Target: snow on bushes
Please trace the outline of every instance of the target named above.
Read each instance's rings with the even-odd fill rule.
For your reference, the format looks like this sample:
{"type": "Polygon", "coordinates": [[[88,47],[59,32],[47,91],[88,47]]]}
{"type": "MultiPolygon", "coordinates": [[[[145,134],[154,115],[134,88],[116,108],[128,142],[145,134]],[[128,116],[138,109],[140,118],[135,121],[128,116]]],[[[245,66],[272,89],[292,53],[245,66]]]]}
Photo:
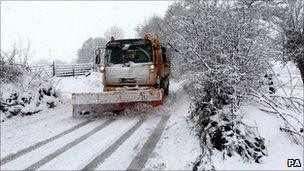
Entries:
{"type": "Polygon", "coordinates": [[[49,78],[44,78],[40,76],[35,73],[26,72],[16,81],[11,83],[1,84],[0,111],[4,114],[6,118],[10,118],[17,115],[24,116],[31,115],[39,112],[43,110],[56,107],[60,102],[60,95],[58,91],[54,88],[52,80],[49,78]]]}
{"type": "Polygon", "coordinates": [[[0,55],[0,116],[2,121],[4,121],[4,118],[10,118],[17,115],[24,116],[31,115],[43,110],[56,107],[60,101],[60,95],[58,91],[54,88],[52,79],[48,77],[43,77],[40,72],[30,72],[28,65],[28,60],[33,53],[30,49],[30,42],[28,42],[26,46],[24,46],[21,39],[20,40],[19,44],[13,44],[12,49],[5,51],[1,50],[0,55]]]}
{"type": "Polygon", "coordinates": [[[166,34],[170,39],[167,39],[174,49],[176,54],[174,60],[180,65],[175,65],[177,71],[183,71],[184,77],[189,83],[186,87],[188,93],[192,101],[190,118],[195,124],[196,129],[201,142],[202,151],[202,155],[197,158],[194,168],[201,170],[214,168],[212,164],[212,157],[215,151],[220,151],[224,158],[238,154],[246,161],[260,163],[262,156],[266,155],[264,142],[263,138],[259,136],[256,129],[242,122],[239,111],[239,107],[246,98],[246,94],[252,89],[257,90],[262,87],[263,78],[268,68],[265,62],[270,55],[269,46],[267,25],[261,20],[260,16],[257,12],[263,4],[257,3],[247,3],[244,1],[215,1],[177,1],[170,6],[164,18],[166,34]]]}
{"type": "Polygon", "coordinates": [[[263,138],[258,133],[257,128],[245,124],[242,120],[242,115],[239,110],[240,107],[245,94],[241,94],[242,84],[236,85],[223,82],[216,82],[206,79],[198,78],[191,81],[187,86],[187,90],[192,100],[190,118],[195,124],[195,128],[200,138],[200,144],[202,148],[203,154],[196,159],[193,169],[196,170],[206,170],[213,169],[212,160],[213,154],[217,151],[222,154],[223,158],[230,157],[237,155],[241,156],[246,162],[254,162],[261,163],[261,158],[267,154],[263,138]],[[188,88],[190,84],[192,87],[188,88]]]}
{"type": "Polygon", "coordinates": [[[257,102],[260,106],[260,110],[261,110],[270,114],[278,116],[278,117],[284,121],[284,125],[280,125],[280,131],[287,133],[292,140],[295,144],[304,146],[304,128],[303,117],[304,102],[303,98],[295,97],[291,95],[285,94],[280,95],[274,94],[269,95],[258,92],[253,92],[255,93],[250,94],[253,101],[257,102]]]}
{"type": "Polygon", "coordinates": [[[221,152],[223,159],[237,155],[241,156],[246,162],[251,162],[262,163],[261,158],[267,154],[266,148],[264,143],[264,139],[259,135],[256,127],[252,127],[245,124],[239,114],[237,115],[233,112],[226,111],[226,112],[223,111],[208,117],[209,121],[205,123],[207,124],[200,131],[200,144],[203,148],[205,150],[202,155],[198,157],[192,170],[206,170],[215,169],[213,165],[212,158],[214,153],[221,152]]]}

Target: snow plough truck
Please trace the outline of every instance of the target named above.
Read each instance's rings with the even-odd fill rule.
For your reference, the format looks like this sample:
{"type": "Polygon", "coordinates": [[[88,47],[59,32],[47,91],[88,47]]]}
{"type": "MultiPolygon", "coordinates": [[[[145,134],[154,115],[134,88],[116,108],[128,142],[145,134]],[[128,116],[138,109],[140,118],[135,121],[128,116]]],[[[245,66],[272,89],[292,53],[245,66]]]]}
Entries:
{"type": "Polygon", "coordinates": [[[114,40],[113,36],[104,48],[99,48],[95,51],[96,57],[95,63],[103,74],[102,82],[104,86],[103,91],[96,93],[72,93],[73,117],[94,114],[101,114],[105,112],[111,112],[120,111],[137,103],[147,103],[155,107],[163,104],[164,96],[168,95],[169,89],[170,62],[171,56],[167,48],[160,43],[157,37],[149,38],[146,34],[144,38],[134,39],[124,39],[114,40]],[[102,62],[102,56],[104,57],[102,62]]]}

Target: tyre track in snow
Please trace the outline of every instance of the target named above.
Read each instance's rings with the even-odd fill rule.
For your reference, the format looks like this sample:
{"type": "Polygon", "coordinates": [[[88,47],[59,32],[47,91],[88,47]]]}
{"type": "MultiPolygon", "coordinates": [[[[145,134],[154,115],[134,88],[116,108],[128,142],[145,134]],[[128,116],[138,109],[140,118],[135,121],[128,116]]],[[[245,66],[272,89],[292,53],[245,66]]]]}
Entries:
{"type": "Polygon", "coordinates": [[[17,158],[34,150],[40,147],[57,139],[82,127],[93,121],[94,120],[87,120],[87,121],[80,123],[65,131],[52,137],[45,140],[39,142],[35,144],[20,150],[14,153],[8,155],[2,158],[0,162],[0,166],[5,164],[17,158]]]}
{"type": "Polygon", "coordinates": [[[126,141],[129,137],[133,135],[136,130],[144,123],[144,120],[142,119],[140,120],[126,132],[121,136],[111,145],[99,155],[96,157],[90,162],[82,169],[80,170],[93,170],[99,165],[107,158],[126,141]]]}
{"type": "MultiPolygon", "coordinates": [[[[141,170],[145,165],[150,156],[153,151],[163,132],[170,117],[170,115],[163,115],[157,125],[154,129],[152,133],[142,147],[139,152],[132,160],[129,166],[128,165],[128,170],[141,170]]],[[[82,170],[91,170],[95,169],[105,161],[109,157],[127,140],[139,129],[144,122],[144,119],[140,119],[136,124],[129,128],[111,144],[96,157],[83,167],[82,170]]],[[[106,121],[89,132],[79,137],[73,141],[64,145],[64,146],[54,152],[39,160],[25,169],[26,170],[34,170],[38,169],[42,166],[63,153],[80,143],[99,131],[112,123],[115,119],[111,118],[106,121]]],[[[15,159],[36,149],[57,139],[93,121],[94,120],[87,120],[55,136],[45,140],[37,143],[27,148],[21,150],[16,153],[9,155],[5,157],[1,160],[1,166],[15,159]]]]}
{"type": "Polygon", "coordinates": [[[112,119],[109,119],[105,122],[100,125],[84,135],[83,135],[80,137],[79,137],[73,141],[67,144],[61,148],[52,153],[47,156],[43,158],[37,162],[26,168],[25,170],[35,170],[42,166],[43,165],[69,149],[75,146],[89,137],[99,131],[112,123],[115,119],[111,118],[112,119]]]}
{"type": "Polygon", "coordinates": [[[170,115],[163,115],[161,119],[151,135],[150,135],[148,139],[143,146],[139,152],[133,159],[127,169],[128,170],[142,170],[150,156],[156,146],[157,142],[159,141],[160,137],[163,132],[170,117],[170,115]]]}

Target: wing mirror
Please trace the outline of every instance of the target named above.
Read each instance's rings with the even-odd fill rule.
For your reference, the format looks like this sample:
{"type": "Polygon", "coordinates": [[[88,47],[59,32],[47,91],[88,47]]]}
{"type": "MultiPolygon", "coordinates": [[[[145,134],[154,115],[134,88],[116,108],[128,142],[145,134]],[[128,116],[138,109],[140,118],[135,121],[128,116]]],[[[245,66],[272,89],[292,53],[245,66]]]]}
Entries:
{"type": "Polygon", "coordinates": [[[100,64],[101,61],[100,56],[101,55],[96,55],[95,62],[96,64],[100,64]]]}
{"type": "Polygon", "coordinates": [[[95,50],[95,54],[96,56],[101,54],[101,49],[100,48],[95,50]]]}
{"type": "Polygon", "coordinates": [[[95,50],[95,56],[96,54],[95,62],[96,64],[100,64],[101,62],[102,48],[99,48],[95,50]]]}

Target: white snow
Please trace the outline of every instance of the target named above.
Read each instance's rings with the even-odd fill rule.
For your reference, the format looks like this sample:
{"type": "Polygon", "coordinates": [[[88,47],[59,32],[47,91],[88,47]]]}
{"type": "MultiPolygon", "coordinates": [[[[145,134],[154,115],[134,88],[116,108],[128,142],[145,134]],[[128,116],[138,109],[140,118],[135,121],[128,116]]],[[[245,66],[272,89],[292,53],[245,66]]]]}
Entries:
{"type": "Polygon", "coordinates": [[[12,161],[1,166],[1,169],[8,170],[8,169],[13,170],[21,170],[25,169],[36,162],[50,154],[54,152],[65,145],[79,137],[85,134],[99,125],[105,121],[95,121],[95,122],[88,124],[81,128],[83,129],[78,129],[74,131],[69,134],[38,148],[39,149],[37,149],[18,158],[12,161]]]}
{"type": "Polygon", "coordinates": [[[76,125],[83,121],[78,119],[73,119],[69,113],[71,113],[72,109],[70,105],[66,106],[63,106],[53,109],[39,113],[33,115],[29,117],[21,117],[17,116],[10,119],[8,119],[1,123],[1,155],[2,157],[14,152],[18,151],[18,150],[29,146],[36,143],[54,136],[75,125],[76,125]]]}
{"type": "MultiPolygon", "coordinates": [[[[220,153],[216,153],[213,158],[214,164],[216,169],[221,170],[292,170],[303,170],[304,168],[303,164],[304,160],[304,151],[303,146],[295,144],[290,136],[286,133],[282,132],[279,128],[284,125],[284,121],[280,118],[278,116],[263,112],[258,108],[262,108],[262,106],[253,103],[249,103],[242,106],[241,110],[244,115],[244,122],[252,126],[257,126],[259,131],[260,135],[265,138],[265,141],[268,155],[262,159],[263,163],[259,164],[254,162],[252,163],[244,163],[242,159],[238,156],[228,157],[224,161],[220,153]],[[302,166],[301,168],[294,167],[287,167],[287,159],[300,159],[302,166]]],[[[300,76],[299,70],[292,63],[288,63],[286,67],[279,63],[275,63],[273,68],[277,75],[279,80],[273,77],[274,85],[277,90],[275,94],[285,96],[284,90],[286,91],[288,96],[298,97],[299,98],[304,99],[304,94],[303,85],[300,76]],[[283,83],[283,87],[279,87],[279,82],[283,83]],[[290,90],[294,88],[293,92],[290,90]]],[[[303,116],[297,116],[302,123],[304,122],[303,116]]]]}
{"type": "Polygon", "coordinates": [[[87,76],[66,77],[55,77],[55,82],[57,82],[57,88],[65,95],[70,98],[71,97],[71,93],[81,93],[98,92],[102,92],[103,90],[102,78],[102,74],[99,72],[91,72],[91,74],[87,76]]]}
{"type": "MultiPolygon", "coordinates": [[[[152,111],[146,113],[145,122],[108,158],[97,168],[110,170],[115,169],[121,170],[126,169],[153,131],[163,114],[172,114],[161,137],[145,166],[144,169],[185,170],[191,170],[193,166],[192,164],[201,152],[198,139],[195,135],[195,132],[191,130],[191,122],[187,122],[188,111],[190,103],[189,98],[183,89],[184,81],[176,82],[171,79],[170,86],[170,95],[166,100],[164,107],[159,107],[152,111]]],[[[286,170],[293,169],[286,166],[287,159],[292,158],[299,158],[303,164],[303,147],[294,144],[289,136],[278,129],[285,123],[278,117],[261,111],[259,105],[252,103],[248,103],[240,108],[244,116],[244,121],[249,125],[258,126],[260,135],[265,138],[268,156],[262,158],[263,164],[251,163],[244,163],[242,159],[237,155],[228,157],[224,161],[218,152],[213,157],[213,161],[217,170],[257,170],[261,169],[282,170],[286,170]]],[[[56,135],[86,120],[72,118],[72,105],[68,102],[54,109],[50,109],[28,117],[22,117],[16,116],[1,123],[1,158],[19,150],[56,135]]],[[[102,152],[138,121],[139,116],[118,116],[116,121],[55,158],[39,168],[43,170],[48,169],[66,169],[71,170],[80,169],[102,152]]],[[[27,167],[93,129],[102,123],[105,122],[106,118],[96,118],[96,120],[70,133],[59,138],[1,166],[1,169],[23,169],[27,167]]],[[[68,98],[72,92],[101,92],[103,87],[101,82],[102,80],[102,74],[98,73],[93,73],[87,77],[83,76],[74,77],[56,78],[58,86],[68,98]]],[[[296,90],[303,93],[303,88],[297,86],[296,90]]],[[[286,73],[281,73],[280,78],[286,76],[286,73]]],[[[301,94],[293,94],[296,96],[301,98],[301,94]]],[[[293,73],[293,77],[298,75],[293,73]]]]}
{"type": "Polygon", "coordinates": [[[226,157],[225,161],[219,153],[215,153],[215,156],[213,158],[214,164],[216,169],[221,170],[239,170],[241,167],[241,170],[299,170],[299,168],[291,168],[287,167],[287,159],[299,159],[303,162],[303,147],[299,145],[295,145],[289,137],[278,129],[283,125],[283,121],[279,118],[261,111],[257,108],[260,107],[253,104],[248,104],[250,105],[243,106],[241,110],[244,114],[244,122],[252,126],[258,126],[260,135],[265,138],[265,141],[268,155],[262,159],[263,163],[259,164],[254,162],[250,163],[244,163],[240,156],[236,155],[232,157],[226,157]]]}
{"type": "Polygon", "coordinates": [[[78,170],[82,168],[89,162],[93,159],[110,145],[119,137],[124,133],[124,131],[131,127],[136,123],[137,119],[133,118],[123,118],[118,120],[101,130],[91,136],[87,139],[60,155],[56,158],[51,161],[38,169],[41,170],[51,170],[54,168],[61,170],[78,170]]]}
{"type": "Polygon", "coordinates": [[[1,121],[14,116],[15,115],[21,115],[23,116],[35,114],[41,111],[44,111],[48,109],[59,105],[63,101],[60,96],[60,95],[52,85],[52,79],[41,77],[36,73],[32,73],[26,72],[21,76],[13,83],[6,83],[0,84],[0,98],[2,106],[1,115],[1,121]]]}
{"type": "MultiPolygon", "coordinates": [[[[164,132],[152,156],[154,160],[148,163],[160,163],[164,160],[168,160],[168,168],[178,168],[178,166],[183,166],[183,168],[190,168],[192,164],[188,164],[197,156],[199,148],[198,144],[191,132],[183,116],[187,114],[187,107],[184,103],[189,104],[187,96],[178,101],[177,96],[185,94],[173,95],[182,89],[181,84],[172,81],[172,97],[168,98],[166,103],[174,106],[168,106],[163,109],[157,108],[144,116],[145,120],[144,124],[109,157],[105,160],[103,165],[97,167],[101,169],[119,168],[123,169],[127,168],[133,158],[141,148],[156,126],[160,119],[160,115],[177,112],[177,115],[172,115],[164,132]],[[175,162],[175,149],[183,149],[178,155],[184,154],[180,160],[175,162]],[[163,154],[168,155],[161,158],[158,157],[163,154]],[[119,159],[119,164],[116,163],[119,159]],[[162,151],[168,149],[169,151],[162,151]],[[170,109],[177,108],[174,110],[170,109]]],[[[83,119],[72,119],[71,104],[67,103],[59,107],[26,118],[16,117],[6,121],[1,124],[1,156],[3,157],[19,150],[56,135],[84,121],[83,119]]],[[[128,117],[120,117],[108,126],[94,134],[87,139],[58,156],[38,169],[79,169],[93,159],[110,145],[134,124],[137,120],[136,115],[128,117]]],[[[24,155],[1,166],[1,169],[24,169],[37,161],[62,147],[68,143],[90,131],[98,125],[105,121],[106,118],[97,118],[95,121],[34,150],[24,155]]],[[[88,84],[81,79],[90,79],[82,77],[71,78],[60,78],[60,84],[64,86],[67,94],[75,90],[79,92],[88,91],[86,88],[93,90],[99,91],[100,86],[92,84],[88,84]]],[[[94,74],[90,77],[96,81],[99,76],[94,74]]]]}
{"type": "Polygon", "coordinates": [[[150,118],[146,120],[143,124],[126,142],[122,144],[122,146],[113,153],[110,158],[108,158],[100,165],[95,169],[97,170],[126,170],[132,160],[140,150],[141,149],[151,133],[152,133],[157,124],[160,119],[160,117],[150,117],[150,118]],[[119,161],[119,165],[114,163],[116,162],[119,161]]]}
{"type": "Polygon", "coordinates": [[[289,96],[298,97],[304,99],[304,87],[301,77],[299,69],[291,62],[288,63],[284,65],[280,63],[277,62],[273,67],[274,70],[277,75],[277,79],[276,77],[273,78],[275,85],[276,83],[277,90],[276,94],[281,95],[285,95],[285,93],[289,96]],[[280,87],[279,84],[282,84],[283,86],[284,87],[280,87]]]}
{"type": "Polygon", "coordinates": [[[191,127],[186,121],[188,114],[188,109],[190,102],[188,97],[182,89],[183,82],[179,82],[181,83],[171,81],[170,85],[171,85],[170,93],[175,95],[167,100],[170,105],[166,106],[167,113],[171,113],[171,116],[167,124],[166,128],[157,145],[154,151],[152,156],[146,164],[145,169],[150,170],[192,170],[192,163],[200,153],[201,151],[199,146],[199,142],[196,136],[194,131],[191,131],[191,127]]]}

